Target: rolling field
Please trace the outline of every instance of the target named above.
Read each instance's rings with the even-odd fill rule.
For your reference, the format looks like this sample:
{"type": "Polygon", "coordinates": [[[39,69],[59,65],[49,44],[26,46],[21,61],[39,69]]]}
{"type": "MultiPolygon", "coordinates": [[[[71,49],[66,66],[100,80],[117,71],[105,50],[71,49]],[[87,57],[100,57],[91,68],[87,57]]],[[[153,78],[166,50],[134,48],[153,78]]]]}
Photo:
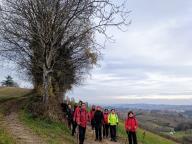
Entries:
{"type": "Polygon", "coordinates": [[[11,99],[16,98],[27,95],[28,94],[31,92],[31,89],[18,88],[12,87],[0,87],[0,102],[3,101],[11,99]]]}

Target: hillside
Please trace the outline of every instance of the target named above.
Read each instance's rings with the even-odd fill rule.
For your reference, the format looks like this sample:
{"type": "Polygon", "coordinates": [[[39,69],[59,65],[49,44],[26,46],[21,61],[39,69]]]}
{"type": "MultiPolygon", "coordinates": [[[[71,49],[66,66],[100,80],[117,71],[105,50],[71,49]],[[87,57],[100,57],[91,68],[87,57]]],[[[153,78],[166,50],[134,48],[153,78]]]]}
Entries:
{"type": "Polygon", "coordinates": [[[8,100],[21,97],[26,95],[30,93],[31,91],[31,89],[20,88],[10,87],[0,87],[0,103],[1,101],[4,102],[6,100],[8,100]]]}
{"type": "MultiPolygon", "coordinates": [[[[36,143],[49,144],[76,144],[76,138],[70,136],[70,132],[64,124],[60,122],[55,122],[45,119],[35,118],[29,113],[25,110],[25,106],[29,103],[30,97],[33,96],[30,89],[10,88],[0,88],[0,144],[15,144],[19,143],[24,144],[36,143]]],[[[143,140],[143,130],[139,128],[138,132],[138,136],[139,144],[174,144],[176,143],[166,139],[152,133],[146,131],[146,135],[143,140]]],[[[115,144],[123,143],[123,144],[127,142],[126,138],[126,134],[124,131],[124,126],[123,122],[120,122],[118,129],[119,142],[115,144]]],[[[87,133],[87,138],[85,144],[91,144],[89,143],[98,144],[94,140],[93,133],[88,126],[87,133]]],[[[113,144],[109,140],[105,140],[101,143],[106,144],[113,144]]]]}
{"type": "MultiPolygon", "coordinates": [[[[161,144],[175,144],[177,143],[167,139],[155,134],[148,131],[144,130],[140,128],[139,128],[137,132],[137,136],[138,140],[141,144],[158,144],[156,143],[161,144]],[[145,132],[145,137],[143,137],[143,133],[145,132]]],[[[126,140],[126,136],[127,136],[124,130],[124,125],[122,121],[119,126],[119,133],[120,137],[124,139],[125,142],[126,140]]]]}

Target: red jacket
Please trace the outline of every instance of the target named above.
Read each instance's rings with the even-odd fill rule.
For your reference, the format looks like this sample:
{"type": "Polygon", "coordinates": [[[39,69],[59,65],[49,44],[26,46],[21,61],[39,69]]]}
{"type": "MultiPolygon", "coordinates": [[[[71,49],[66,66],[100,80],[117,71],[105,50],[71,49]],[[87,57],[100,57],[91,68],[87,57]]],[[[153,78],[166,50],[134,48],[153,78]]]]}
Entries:
{"type": "Polygon", "coordinates": [[[77,114],[77,124],[85,128],[87,125],[87,121],[89,121],[88,114],[86,110],[87,109],[80,109],[78,113],[77,114]]]}
{"type": "Polygon", "coordinates": [[[110,114],[107,113],[102,114],[104,115],[104,124],[108,124],[108,115],[110,114]]]}
{"type": "Polygon", "coordinates": [[[78,106],[75,110],[73,116],[73,121],[76,122],[77,122],[77,118],[78,114],[80,111],[80,107],[78,106]]]}
{"type": "Polygon", "coordinates": [[[138,127],[138,123],[135,117],[131,118],[127,118],[125,121],[125,127],[126,131],[136,132],[136,131],[138,127]]]}

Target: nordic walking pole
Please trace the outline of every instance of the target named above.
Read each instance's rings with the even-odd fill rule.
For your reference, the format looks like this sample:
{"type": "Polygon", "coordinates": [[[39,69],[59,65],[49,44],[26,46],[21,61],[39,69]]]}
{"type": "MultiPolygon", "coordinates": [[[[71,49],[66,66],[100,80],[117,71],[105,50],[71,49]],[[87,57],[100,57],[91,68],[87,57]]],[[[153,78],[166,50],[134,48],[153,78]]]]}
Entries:
{"type": "Polygon", "coordinates": [[[102,124],[102,131],[101,129],[102,133],[102,137],[104,138],[104,124],[102,124]]]}

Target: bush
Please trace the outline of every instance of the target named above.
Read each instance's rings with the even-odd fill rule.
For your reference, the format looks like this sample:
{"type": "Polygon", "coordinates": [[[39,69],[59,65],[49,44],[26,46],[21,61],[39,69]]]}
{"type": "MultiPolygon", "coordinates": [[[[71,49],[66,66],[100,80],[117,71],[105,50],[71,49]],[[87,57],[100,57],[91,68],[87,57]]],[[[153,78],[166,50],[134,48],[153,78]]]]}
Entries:
{"type": "Polygon", "coordinates": [[[185,131],[189,129],[192,129],[192,123],[190,123],[184,122],[186,123],[182,122],[184,123],[179,123],[175,129],[175,131],[185,131]]]}

